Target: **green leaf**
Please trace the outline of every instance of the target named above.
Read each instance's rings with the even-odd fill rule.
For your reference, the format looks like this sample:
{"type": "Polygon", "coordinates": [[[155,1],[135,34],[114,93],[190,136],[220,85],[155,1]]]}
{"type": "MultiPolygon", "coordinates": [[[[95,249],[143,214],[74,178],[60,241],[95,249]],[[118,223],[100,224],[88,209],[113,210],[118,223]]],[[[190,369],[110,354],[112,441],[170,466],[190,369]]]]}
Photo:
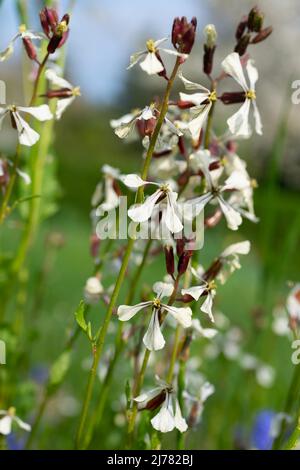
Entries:
{"type": "Polygon", "coordinates": [[[64,379],[67,372],[70,366],[71,360],[71,352],[69,351],[64,351],[59,357],[53,364],[51,370],[50,368],[49,383],[49,390],[52,391],[61,384],[64,379]]]}
{"type": "Polygon", "coordinates": [[[93,341],[92,331],[90,322],[87,323],[85,317],[86,310],[86,306],[84,302],[82,301],[81,301],[75,313],[75,316],[77,323],[81,329],[85,332],[91,342],[93,341]]]}

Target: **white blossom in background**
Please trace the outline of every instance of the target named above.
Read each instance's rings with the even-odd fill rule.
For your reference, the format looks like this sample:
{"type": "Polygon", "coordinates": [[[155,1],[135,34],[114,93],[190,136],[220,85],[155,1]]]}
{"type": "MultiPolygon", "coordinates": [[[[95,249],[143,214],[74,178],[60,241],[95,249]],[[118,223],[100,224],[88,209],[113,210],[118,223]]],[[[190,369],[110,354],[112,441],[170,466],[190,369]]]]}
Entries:
{"type": "Polygon", "coordinates": [[[216,286],[214,281],[210,282],[206,282],[201,276],[198,271],[191,267],[191,272],[196,279],[200,281],[199,285],[184,289],[181,290],[182,295],[190,295],[194,300],[198,301],[202,295],[206,295],[206,300],[201,304],[200,310],[208,315],[211,321],[214,322],[214,317],[212,312],[213,300],[216,294],[216,286]]]}
{"type": "Polygon", "coordinates": [[[29,125],[22,117],[20,113],[26,113],[31,115],[38,120],[42,122],[47,121],[53,119],[53,116],[48,105],[44,104],[39,106],[33,107],[25,107],[10,105],[4,108],[0,108],[0,129],[1,129],[3,120],[6,116],[10,115],[18,133],[18,138],[21,145],[28,146],[32,146],[40,140],[40,135],[33,129],[29,125]]]}
{"type": "Polygon", "coordinates": [[[159,313],[165,311],[171,315],[177,322],[185,328],[189,328],[192,323],[191,316],[192,318],[192,312],[189,307],[181,308],[170,306],[161,302],[161,299],[171,296],[173,291],[173,285],[160,282],[156,282],[153,287],[153,290],[157,296],[154,300],[143,302],[133,306],[123,305],[119,305],[117,312],[120,321],[128,321],[141,311],[150,307],[152,308],[152,316],[147,331],[144,336],[143,341],[147,349],[153,351],[163,349],[165,345],[165,340],[161,331],[159,316],[159,313]]]}
{"type": "Polygon", "coordinates": [[[63,114],[66,110],[74,101],[77,97],[81,96],[80,87],[76,86],[75,87],[69,82],[65,79],[61,77],[52,69],[47,69],[45,73],[46,79],[53,85],[63,90],[63,91],[66,96],[62,98],[57,100],[55,115],[56,120],[60,120],[63,114]]]}
{"type": "Polygon", "coordinates": [[[45,39],[46,36],[42,33],[35,32],[28,30],[24,24],[19,27],[19,31],[12,39],[7,47],[4,51],[0,52],[0,62],[2,62],[6,60],[13,54],[14,50],[14,45],[15,43],[18,39],[41,40],[45,39]]]}
{"type": "Polygon", "coordinates": [[[286,304],[288,312],[289,315],[292,320],[300,321],[300,285],[298,282],[292,289],[287,299],[287,304],[286,304]]]}
{"type": "Polygon", "coordinates": [[[215,393],[215,387],[211,383],[207,381],[203,381],[201,378],[202,384],[197,388],[197,392],[190,393],[188,390],[184,390],[183,396],[187,403],[190,407],[190,419],[194,427],[200,422],[203,412],[205,403],[209,397],[215,393]]]}
{"type": "Polygon", "coordinates": [[[98,277],[94,276],[87,279],[84,289],[84,293],[85,299],[88,304],[94,304],[98,302],[100,298],[100,297],[104,290],[102,285],[98,277]]]}
{"type": "Polygon", "coordinates": [[[152,106],[147,106],[141,110],[137,110],[125,115],[117,120],[112,120],[110,123],[113,128],[115,133],[119,138],[124,139],[131,136],[135,131],[136,124],[138,120],[143,120],[147,121],[152,119],[156,120],[155,106],[151,105],[152,106]]]}
{"type": "Polygon", "coordinates": [[[103,165],[102,170],[104,180],[100,182],[97,186],[95,191],[92,197],[91,203],[93,207],[97,207],[97,212],[105,211],[109,211],[118,207],[119,205],[119,194],[115,191],[114,182],[120,178],[120,173],[119,169],[114,168],[109,165],[103,165]]]}
{"type": "Polygon", "coordinates": [[[249,254],[251,247],[250,241],[246,240],[248,241],[239,242],[231,245],[226,248],[220,255],[220,259],[222,263],[222,267],[220,271],[217,276],[217,278],[223,285],[230,275],[236,270],[241,268],[239,257],[241,255],[245,255],[249,254]]]}
{"type": "Polygon", "coordinates": [[[197,83],[187,80],[180,72],[179,77],[187,90],[198,90],[198,93],[190,94],[180,93],[180,99],[183,101],[187,101],[193,103],[194,107],[191,108],[190,113],[194,118],[189,122],[187,126],[192,136],[193,140],[199,140],[200,132],[204,125],[208,117],[210,111],[213,104],[217,99],[216,93],[215,91],[211,91],[205,87],[197,83]]]}
{"type": "Polygon", "coordinates": [[[14,422],[22,429],[28,432],[32,431],[31,430],[31,426],[23,421],[17,416],[16,417],[16,412],[15,408],[12,407],[7,410],[0,410],[0,434],[4,435],[5,436],[9,435],[12,431],[12,426],[14,422]]]}
{"type": "Polygon", "coordinates": [[[199,319],[196,319],[192,320],[192,329],[196,336],[203,337],[207,339],[213,339],[218,333],[219,332],[215,329],[209,328],[203,328],[201,324],[199,319]]]}
{"type": "Polygon", "coordinates": [[[133,174],[125,175],[120,178],[126,186],[132,189],[137,189],[146,185],[153,185],[159,188],[150,196],[148,196],[143,204],[139,204],[134,206],[128,210],[128,215],[134,222],[141,223],[145,222],[150,219],[157,204],[163,200],[166,204],[163,216],[164,221],[168,229],[173,233],[179,232],[184,228],[179,217],[180,213],[177,203],[178,194],[172,190],[171,185],[167,183],[162,185],[144,180],[137,175],[133,174]]]}
{"type": "Polygon", "coordinates": [[[163,38],[156,41],[149,39],[146,43],[146,49],[142,51],[133,54],[130,58],[130,64],[127,69],[130,69],[139,63],[143,71],[150,75],[154,75],[160,73],[164,71],[164,66],[160,60],[158,59],[156,54],[159,52],[163,52],[170,55],[175,56],[181,57],[186,59],[189,55],[180,53],[174,50],[167,49],[159,47],[160,45],[168,40],[168,38],[163,38]]]}
{"type": "Polygon", "coordinates": [[[250,85],[248,86],[244,73],[240,58],[238,53],[235,52],[228,55],[222,63],[223,70],[230,76],[235,79],[237,83],[241,86],[245,93],[245,101],[239,110],[227,120],[230,131],[236,136],[251,137],[251,127],[249,123],[249,115],[251,104],[252,103],[254,115],[256,133],[262,136],[262,126],[260,114],[256,102],[256,93],[255,88],[258,77],[258,73],[252,60],[248,60],[246,67],[250,85]]]}

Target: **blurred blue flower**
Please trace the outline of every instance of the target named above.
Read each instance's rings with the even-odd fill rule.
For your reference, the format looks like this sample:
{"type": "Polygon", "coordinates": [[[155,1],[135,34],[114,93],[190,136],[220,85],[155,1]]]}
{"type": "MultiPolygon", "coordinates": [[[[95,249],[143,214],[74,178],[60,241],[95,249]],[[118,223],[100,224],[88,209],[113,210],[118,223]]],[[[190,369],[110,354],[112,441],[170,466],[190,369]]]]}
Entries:
{"type": "Polygon", "coordinates": [[[272,422],[276,415],[275,411],[267,410],[263,410],[256,415],[254,426],[253,426],[251,439],[253,446],[259,450],[271,450],[273,442],[273,438],[271,435],[271,430],[272,422]]]}
{"type": "Polygon", "coordinates": [[[25,438],[17,438],[17,435],[14,433],[10,433],[6,438],[7,446],[9,450],[20,451],[20,450],[24,450],[26,441],[25,438]]]}

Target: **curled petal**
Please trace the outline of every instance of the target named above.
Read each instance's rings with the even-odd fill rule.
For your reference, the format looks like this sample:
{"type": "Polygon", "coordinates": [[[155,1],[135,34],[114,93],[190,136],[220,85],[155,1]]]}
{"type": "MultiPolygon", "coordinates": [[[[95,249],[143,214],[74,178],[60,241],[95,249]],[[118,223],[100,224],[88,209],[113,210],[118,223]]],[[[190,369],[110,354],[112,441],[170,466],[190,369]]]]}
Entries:
{"type": "Polygon", "coordinates": [[[40,138],[40,136],[36,131],[32,129],[29,125],[19,114],[20,113],[13,113],[18,133],[19,141],[21,145],[28,146],[32,146],[36,143],[37,143],[40,138]]]}
{"type": "Polygon", "coordinates": [[[229,75],[235,79],[240,85],[243,89],[245,92],[249,89],[248,88],[239,55],[239,54],[235,52],[230,54],[226,57],[222,63],[223,71],[224,69],[225,73],[229,75]]]}
{"type": "Polygon", "coordinates": [[[195,299],[197,302],[201,296],[206,289],[207,289],[206,285],[201,285],[203,286],[194,286],[187,289],[182,289],[182,295],[189,295],[195,299]]]}
{"type": "Polygon", "coordinates": [[[192,323],[192,310],[188,307],[182,308],[172,307],[167,305],[163,305],[163,308],[174,317],[177,322],[181,324],[184,328],[188,328],[191,327],[192,323]]]}
{"type": "Polygon", "coordinates": [[[261,119],[260,113],[257,106],[256,101],[253,100],[252,102],[254,111],[255,127],[256,133],[260,135],[262,135],[263,134],[262,129],[263,131],[263,127],[261,119]]]}
{"type": "Polygon", "coordinates": [[[143,71],[150,75],[154,75],[159,73],[163,71],[164,67],[161,62],[157,58],[155,53],[148,53],[144,61],[140,63],[140,67],[141,67],[143,71]]]}
{"type": "Polygon", "coordinates": [[[135,222],[141,223],[147,221],[151,216],[155,205],[162,193],[161,190],[157,190],[153,195],[149,196],[143,204],[139,205],[133,207],[128,210],[128,216],[135,222]]]}
{"type": "Polygon", "coordinates": [[[143,309],[147,308],[148,306],[152,305],[152,302],[148,301],[150,302],[143,302],[134,306],[132,306],[122,305],[118,307],[117,314],[119,318],[120,321],[127,321],[134,317],[137,313],[143,309]]]}
{"type": "Polygon", "coordinates": [[[248,60],[247,65],[246,67],[249,79],[250,85],[250,89],[254,91],[255,91],[256,81],[257,83],[258,77],[258,73],[257,69],[254,65],[254,61],[252,60],[248,60]]]}
{"type": "Polygon", "coordinates": [[[144,344],[148,350],[153,351],[155,351],[163,349],[165,345],[165,341],[163,336],[161,332],[159,320],[158,316],[158,312],[155,310],[152,315],[147,332],[145,334],[143,340],[144,344]]]}
{"type": "Polygon", "coordinates": [[[207,97],[210,93],[210,90],[203,86],[197,83],[191,81],[187,79],[183,76],[181,72],[180,72],[178,76],[183,83],[186,89],[189,90],[201,90],[206,93],[207,97]]]}
{"type": "Polygon", "coordinates": [[[175,422],[175,426],[181,433],[185,432],[188,428],[188,426],[185,419],[183,418],[178,400],[176,400],[175,411],[175,418],[174,416],[175,422]]]}
{"type": "Polygon", "coordinates": [[[206,299],[202,305],[200,309],[203,312],[207,314],[212,322],[214,322],[214,318],[212,312],[213,300],[213,296],[211,292],[209,292],[206,299]]]}
{"type": "Polygon", "coordinates": [[[227,222],[228,227],[232,230],[238,230],[238,228],[242,223],[242,218],[239,212],[238,212],[232,207],[220,196],[218,196],[218,200],[222,211],[227,222]]]}

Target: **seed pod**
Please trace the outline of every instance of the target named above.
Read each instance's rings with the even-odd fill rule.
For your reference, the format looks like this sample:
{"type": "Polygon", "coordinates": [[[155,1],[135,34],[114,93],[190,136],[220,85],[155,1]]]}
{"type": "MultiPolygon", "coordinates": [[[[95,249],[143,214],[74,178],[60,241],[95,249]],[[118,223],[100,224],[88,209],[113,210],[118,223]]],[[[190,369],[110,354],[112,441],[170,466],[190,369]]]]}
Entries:
{"type": "Polygon", "coordinates": [[[247,25],[249,30],[255,32],[260,32],[262,28],[264,20],[264,14],[257,8],[259,7],[253,7],[249,13],[247,25]]]}
{"type": "Polygon", "coordinates": [[[214,55],[216,48],[216,46],[212,47],[213,48],[206,46],[208,45],[204,44],[204,48],[203,65],[203,72],[208,75],[211,75],[213,67],[213,61],[214,55]]]}
{"type": "Polygon", "coordinates": [[[193,254],[193,251],[189,251],[191,250],[187,251],[184,251],[180,257],[178,262],[178,266],[177,270],[179,275],[183,275],[186,271],[188,267],[189,263],[190,260],[193,254]]]}

